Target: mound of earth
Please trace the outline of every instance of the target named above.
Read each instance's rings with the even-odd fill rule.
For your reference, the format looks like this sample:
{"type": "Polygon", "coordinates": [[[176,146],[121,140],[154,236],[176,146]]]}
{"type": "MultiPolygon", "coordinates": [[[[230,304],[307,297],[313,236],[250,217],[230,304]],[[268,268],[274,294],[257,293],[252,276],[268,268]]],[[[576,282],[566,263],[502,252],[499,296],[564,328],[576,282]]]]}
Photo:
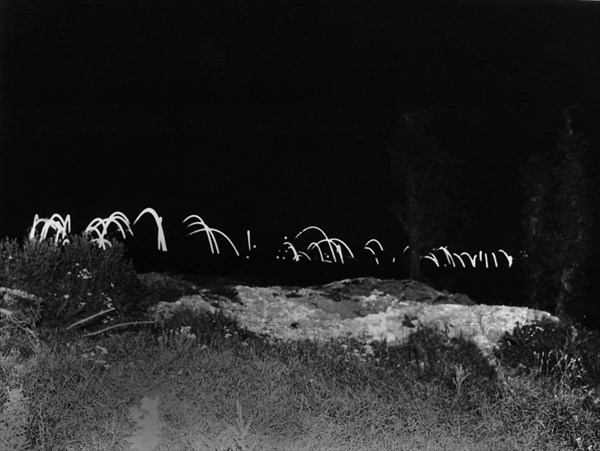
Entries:
{"type": "Polygon", "coordinates": [[[411,333],[423,327],[436,328],[451,337],[460,336],[473,340],[485,355],[491,358],[493,348],[505,332],[511,332],[518,323],[522,325],[543,319],[558,320],[549,313],[521,307],[477,305],[465,295],[438,291],[424,284],[410,280],[382,280],[368,277],[343,280],[323,285],[304,288],[275,286],[262,287],[245,285],[221,279],[204,284],[168,275],[144,275],[145,283],[173,287],[182,295],[176,300],[162,300],[148,310],[155,319],[168,317],[174,310],[183,308],[222,313],[237,320],[240,325],[251,331],[286,340],[327,340],[343,337],[352,337],[368,342],[385,340],[389,344],[403,344],[411,333]]]}

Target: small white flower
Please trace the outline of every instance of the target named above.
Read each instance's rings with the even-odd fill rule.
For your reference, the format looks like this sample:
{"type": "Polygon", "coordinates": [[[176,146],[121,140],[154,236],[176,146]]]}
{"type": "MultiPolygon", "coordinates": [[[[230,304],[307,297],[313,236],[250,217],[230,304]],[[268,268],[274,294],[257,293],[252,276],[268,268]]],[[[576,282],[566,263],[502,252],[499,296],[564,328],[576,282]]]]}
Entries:
{"type": "Polygon", "coordinates": [[[78,273],[77,277],[86,280],[91,279],[91,273],[86,269],[88,268],[84,268],[78,273]]]}

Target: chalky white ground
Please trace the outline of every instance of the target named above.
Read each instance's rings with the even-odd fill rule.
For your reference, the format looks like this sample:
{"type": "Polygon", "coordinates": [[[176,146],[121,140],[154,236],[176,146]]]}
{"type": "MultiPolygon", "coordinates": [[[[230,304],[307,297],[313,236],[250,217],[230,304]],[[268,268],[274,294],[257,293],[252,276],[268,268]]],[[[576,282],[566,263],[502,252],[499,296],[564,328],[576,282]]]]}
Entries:
{"type": "MultiPolygon", "coordinates": [[[[270,287],[230,286],[241,302],[234,302],[230,298],[201,289],[197,294],[182,297],[174,303],[162,302],[152,308],[151,312],[154,317],[183,307],[214,312],[221,310],[226,316],[235,318],[241,326],[253,332],[267,334],[275,338],[287,340],[307,339],[325,341],[335,338],[352,337],[368,343],[385,340],[391,345],[404,343],[410,335],[421,327],[433,327],[444,332],[450,337],[461,335],[474,341],[484,355],[491,357],[493,349],[504,332],[511,332],[518,323],[523,325],[542,319],[559,320],[546,312],[522,307],[487,305],[460,305],[453,303],[453,295],[436,291],[430,287],[410,281],[397,281],[398,287],[407,289],[395,289],[393,296],[376,288],[378,280],[370,278],[340,281],[320,287],[300,288],[274,286],[270,287]],[[367,280],[370,293],[359,294],[361,290],[344,290],[345,286],[355,288],[367,280]]],[[[378,281],[389,291],[390,281],[378,281]]]]}

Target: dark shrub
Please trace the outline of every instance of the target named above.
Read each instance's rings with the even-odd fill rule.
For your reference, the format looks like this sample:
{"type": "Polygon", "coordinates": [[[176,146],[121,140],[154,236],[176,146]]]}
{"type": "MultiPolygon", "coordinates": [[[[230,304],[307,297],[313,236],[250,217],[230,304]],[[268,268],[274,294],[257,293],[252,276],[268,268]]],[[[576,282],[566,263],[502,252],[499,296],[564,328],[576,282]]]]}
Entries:
{"type": "Polygon", "coordinates": [[[112,246],[103,250],[84,236],[70,236],[70,243],[56,246],[51,240],[43,241],[25,239],[22,246],[18,247],[15,240],[5,240],[0,243],[0,257],[3,264],[0,274],[0,285],[13,288],[17,288],[42,298],[41,313],[38,326],[63,328],[77,320],[114,307],[116,316],[132,312],[139,303],[142,292],[142,286],[130,262],[125,260],[123,245],[115,241],[111,242],[112,246]]]}
{"type": "Polygon", "coordinates": [[[504,365],[519,372],[531,373],[538,370],[542,375],[557,378],[567,379],[577,385],[585,384],[600,386],[600,333],[596,331],[579,330],[565,323],[546,320],[527,325],[516,327],[512,333],[506,333],[501,339],[496,355],[504,365]]]}
{"type": "MultiPolygon", "coordinates": [[[[496,354],[504,364],[510,367],[529,371],[540,368],[540,356],[547,355],[552,351],[565,350],[573,351],[572,334],[571,329],[562,323],[546,320],[522,326],[518,325],[511,333],[505,333],[501,339],[496,354]]],[[[549,360],[543,363],[542,371],[545,372],[556,363],[556,358],[550,356],[549,360]]]]}

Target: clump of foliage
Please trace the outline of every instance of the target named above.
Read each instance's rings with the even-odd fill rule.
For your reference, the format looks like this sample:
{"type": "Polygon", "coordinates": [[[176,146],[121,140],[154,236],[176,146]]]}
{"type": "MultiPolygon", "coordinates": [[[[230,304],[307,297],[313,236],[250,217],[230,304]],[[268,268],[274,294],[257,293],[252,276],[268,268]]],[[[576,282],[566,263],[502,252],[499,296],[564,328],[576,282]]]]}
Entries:
{"type": "Polygon", "coordinates": [[[487,359],[473,342],[463,337],[449,337],[435,328],[424,327],[411,334],[404,345],[386,347],[385,344],[374,344],[375,357],[380,360],[380,367],[395,368],[396,374],[401,367],[401,372],[408,378],[409,385],[413,385],[415,379],[427,384],[432,383],[439,384],[451,393],[458,394],[458,392],[468,393],[468,397],[483,394],[493,399],[496,395],[495,370],[487,359]]]}
{"type": "Polygon", "coordinates": [[[600,385],[600,331],[579,330],[563,322],[557,322],[549,320],[543,320],[527,325],[516,327],[512,333],[505,333],[500,342],[496,355],[503,364],[519,373],[531,374],[533,372],[556,379],[568,380],[569,384],[576,386],[589,385],[600,385]]]}
{"type": "Polygon", "coordinates": [[[131,263],[124,258],[125,252],[123,245],[115,241],[107,249],[102,250],[85,236],[72,236],[69,243],[59,246],[50,241],[25,239],[21,246],[16,240],[6,239],[0,242],[0,286],[20,289],[40,299],[39,316],[36,320],[37,325],[43,327],[60,328],[99,312],[114,309],[115,315],[124,315],[134,310],[142,294],[142,286],[131,263]]]}
{"type": "Polygon", "coordinates": [[[516,327],[512,333],[506,333],[501,339],[496,355],[499,361],[498,382],[502,390],[501,406],[510,407],[511,416],[518,417],[522,424],[533,424],[541,419],[554,436],[562,438],[564,444],[575,449],[593,449],[588,444],[597,443],[600,438],[600,397],[597,392],[600,385],[600,334],[596,331],[579,330],[564,323],[546,320],[527,325],[516,327]]]}

